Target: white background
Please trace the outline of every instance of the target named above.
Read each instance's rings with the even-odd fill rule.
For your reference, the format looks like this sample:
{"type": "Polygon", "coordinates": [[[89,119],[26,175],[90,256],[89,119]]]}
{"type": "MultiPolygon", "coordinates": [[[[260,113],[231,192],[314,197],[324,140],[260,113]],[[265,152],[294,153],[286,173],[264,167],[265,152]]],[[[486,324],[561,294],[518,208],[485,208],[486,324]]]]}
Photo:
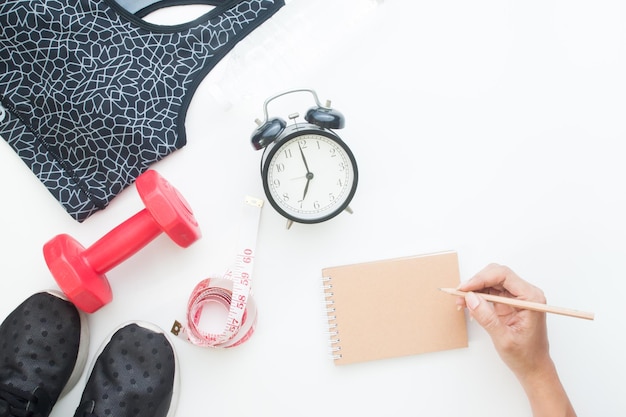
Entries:
{"type": "MultiPolygon", "coordinates": [[[[286,226],[268,204],[262,211],[253,291],[260,310],[257,331],[245,345],[229,350],[202,349],[175,338],[182,379],[177,415],[270,416],[412,415],[417,416],[528,416],[530,412],[523,391],[496,354],[485,331],[468,319],[469,348],[339,367],[329,360],[321,295],[320,270],[326,266],[448,250],[459,252],[461,279],[467,279],[491,261],[505,264],[544,290],[551,304],[596,312],[595,322],[551,315],[548,319],[551,350],[564,384],[580,416],[625,416],[625,385],[626,201],[624,152],[626,101],[626,10],[620,1],[455,1],[293,0],[269,21],[242,41],[205,79],[194,96],[187,118],[188,145],[153,166],[186,197],[202,227],[203,239],[183,250],[162,235],[109,274],[115,300],[89,317],[92,354],[115,327],[129,320],[148,320],[168,330],[174,319],[183,319],[187,299],[194,285],[209,274],[222,273],[233,261],[240,205],[245,195],[264,197],[259,175],[260,154],[248,142],[266,97],[293,88],[312,88],[346,116],[346,127],[338,132],[356,154],[361,176],[351,215],[344,214],[324,224],[286,226]]],[[[143,207],[133,185],[119,195],[108,208],[80,224],[71,219],[4,141],[0,143],[1,209],[0,315],[5,316],[31,293],[56,286],[43,260],[42,245],[58,233],[68,233],[87,246],[143,207]]],[[[73,415],[84,386],[84,378],[53,410],[52,417],[73,415]]],[[[274,116],[302,113],[313,104],[307,95],[270,107],[274,116]]],[[[153,17],[167,23],[191,15],[187,8],[153,17]]]]}

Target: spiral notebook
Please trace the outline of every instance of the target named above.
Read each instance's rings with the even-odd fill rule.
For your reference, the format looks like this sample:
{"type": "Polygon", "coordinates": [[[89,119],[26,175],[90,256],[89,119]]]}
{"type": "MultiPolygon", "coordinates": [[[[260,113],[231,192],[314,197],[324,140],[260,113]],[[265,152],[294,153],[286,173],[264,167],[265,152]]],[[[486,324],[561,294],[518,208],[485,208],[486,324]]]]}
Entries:
{"type": "Polygon", "coordinates": [[[457,252],[441,252],[437,253],[324,268],[322,272],[333,356],[336,365],[339,365],[467,347],[468,343],[464,312],[456,309],[455,298],[439,291],[439,287],[455,287],[460,283],[457,252]]]}

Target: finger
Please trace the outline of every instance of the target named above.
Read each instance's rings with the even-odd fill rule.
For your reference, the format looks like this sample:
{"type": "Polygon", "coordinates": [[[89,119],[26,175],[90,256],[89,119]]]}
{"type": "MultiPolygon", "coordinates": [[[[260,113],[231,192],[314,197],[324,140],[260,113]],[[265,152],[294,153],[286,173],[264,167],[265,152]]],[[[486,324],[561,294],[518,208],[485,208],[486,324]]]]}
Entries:
{"type": "Polygon", "coordinates": [[[492,305],[477,294],[473,292],[469,292],[465,297],[465,302],[469,310],[471,315],[474,319],[477,322],[489,333],[492,338],[497,338],[501,333],[505,331],[505,325],[501,322],[492,305]]]}
{"type": "Polygon", "coordinates": [[[490,264],[466,282],[460,285],[458,289],[464,291],[481,291],[487,289],[494,289],[498,291],[505,290],[513,296],[522,299],[545,302],[545,298],[542,291],[521,278],[509,268],[505,266],[497,264],[490,264]]]}
{"type": "Polygon", "coordinates": [[[503,289],[502,285],[506,278],[506,271],[504,266],[493,263],[488,265],[477,273],[471,278],[460,285],[458,289],[465,291],[480,291],[489,288],[494,288],[503,289]]]}

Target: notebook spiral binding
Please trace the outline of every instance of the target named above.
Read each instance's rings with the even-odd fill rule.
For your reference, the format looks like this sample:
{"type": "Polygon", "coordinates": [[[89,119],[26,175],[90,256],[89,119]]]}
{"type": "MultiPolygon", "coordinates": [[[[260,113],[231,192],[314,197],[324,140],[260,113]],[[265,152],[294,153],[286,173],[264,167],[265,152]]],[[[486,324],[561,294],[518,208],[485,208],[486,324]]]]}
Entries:
{"type": "Polygon", "coordinates": [[[329,277],[323,277],[322,280],[323,284],[322,287],[324,294],[324,300],[325,312],[328,323],[328,333],[330,345],[329,351],[332,358],[334,360],[340,359],[342,356],[340,352],[341,348],[339,344],[340,341],[337,327],[333,296],[331,278],[329,277]]]}

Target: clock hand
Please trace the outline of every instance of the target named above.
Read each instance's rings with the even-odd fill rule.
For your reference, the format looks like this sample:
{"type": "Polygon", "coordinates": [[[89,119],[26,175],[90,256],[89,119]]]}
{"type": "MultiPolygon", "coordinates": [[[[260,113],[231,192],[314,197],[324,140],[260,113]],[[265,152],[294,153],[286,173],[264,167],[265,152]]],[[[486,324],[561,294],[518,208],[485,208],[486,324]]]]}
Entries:
{"type": "Polygon", "coordinates": [[[308,172],[306,176],[307,180],[304,191],[303,195],[302,200],[304,200],[308,192],[309,184],[311,180],[314,176],[314,174],[310,172],[308,172]]]}
{"type": "Polygon", "coordinates": [[[302,200],[304,200],[307,194],[310,181],[309,177],[308,179],[307,177],[307,181],[305,186],[303,195],[302,200]]]}
{"type": "Polygon", "coordinates": [[[307,177],[310,172],[305,156],[302,148],[299,142],[298,144],[301,155],[302,158],[307,172],[307,177]]]}
{"type": "Polygon", "coordinates": [[[300,143],[298,143],[299,148],[303,162],[307,171],[306,176],[307,180],[303,194],[302,200],[304,200],[308,192],[309,185],[311,180],[314,176],[314,174],[310,171],[308,166],[307,161],[300,143]]]}

